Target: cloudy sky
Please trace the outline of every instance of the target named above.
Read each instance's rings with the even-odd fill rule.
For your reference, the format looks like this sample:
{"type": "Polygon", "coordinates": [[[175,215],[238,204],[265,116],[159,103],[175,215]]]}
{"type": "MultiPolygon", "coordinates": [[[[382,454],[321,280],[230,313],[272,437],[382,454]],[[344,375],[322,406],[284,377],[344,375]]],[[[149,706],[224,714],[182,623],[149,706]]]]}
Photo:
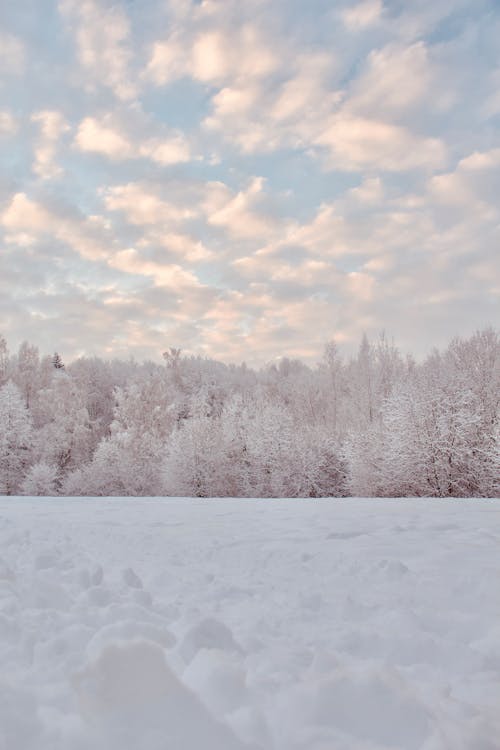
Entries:
{"type": "Polygon", "coordinates": [[[186,352],[257,364],[285,355],[318,361],[325,341],[334,338],[348,351],[362,336],[386,330],[404,350],[422,354],[452,337],[498,321],[500,206],[500,8],[497,0],[164,0],[2,0],[0,10],[0,328],[13,349],[24,338],[69,359],[81,353],[159,358],[166,346],[181,346],[186,352]]]}

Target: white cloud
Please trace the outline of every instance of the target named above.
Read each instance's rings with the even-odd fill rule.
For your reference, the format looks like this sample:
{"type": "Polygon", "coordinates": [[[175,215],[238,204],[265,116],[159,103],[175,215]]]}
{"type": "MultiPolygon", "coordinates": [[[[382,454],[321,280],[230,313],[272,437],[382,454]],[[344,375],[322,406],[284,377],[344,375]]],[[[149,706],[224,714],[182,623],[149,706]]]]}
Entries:
{"type": "Polygon", "coordinates": [[[258,79],[269,75],[279,67],[279,56],[270,40],[266,39],[262,31],[252,24],[243,24],[237,27],[223,28],[223,18],[218,18],[219,26],[195,31],[188,25],[182,32],[176,31],[165,41],[159,41],[154,44],[145,75],[158,85],[163,85],[187,75],[203,83],[217,83],[221,85],[239,78],[250,79],[258,79]]]}
{"type": "Polygon", "coordinates": [[[91,117],[86,117],[80,124],[75,139],[75,144],[79,150],[86,152],[98,153],[112,159],[126,159],[134,156],[134,150],[132,145],[126,136],[119,132],[114,126],[109,123],[110,118],[104,118],[101,120],[91,117]]]}
{"type": "Polygon", "coordinates": [[[144,73],[144,77],[151,80],[158,85],[164,85],[187,74],[188,70],[184,54],[183,46],[178,35],[173,34],[167,41],[159,41],[154,43],[149,61],[146,69],[144,73]]]}
{"type": "Polygon", "coordinates": [[[293,55],[289,52],[281,62],[284,80],[271,86],[265,81],[241,78],[234,81],[231,86],[223,88],[212,97],[212,112],[203,122],[208,130],[220,132],[225,139],[236,144],[243,152],[248,154],[273,151],[279,148],[301,148],[311,146],[314,136],[321,129],[321,125],[340,101],[340,92],[331,89],[328,81],[337,64],[333,53],[312,53],[293,55]]]}
{"type": "Polygon", "coordinates": [[[100,118],[90,117],[84,118],[79,125],[74,144],[80,151],[99,154],[113,160],[119,161],[129,159],[146,158],[162,166],[186,162],[192,158],[189,144],[184,136],[177,132],[159,137],[144,137],[128,134],[117,118],[108,114],[100,118]]]}
{"type": "Polygon", "coordinates": [[[142,238],[136,243],[140,247],[160,247],[188,263],[194,263],[212,258],[214,254],[198,239],[185,232],[178,230],[182,225],[200,214],[201,209],[194,210],[182,204],[176,204],[161,197],[157,188],[140,183],[130,183],[109,188],[103,191],[105,205],[108,211],[121,212],[128,223],[143,229],[142,238]]]}
{"type": "Polygon", "coordinates": [[[264,184],[264,180],[258,176],[251,180],[246,189],[234,194],[222,183],[208,183],[206,198],[203,205],[209,225],[223,228],[232,236],[241,238],[268,239],[275,234],[278,228],[277,222],[268,214],[261,210],[264,184]]]}
{"type": "Polygon", "coordinates": [[[341,14],[342,20],[349,30],[356,31],[372,26],[380,20],[383,10],[383,5],[382,0],[363,0],[363,1],[344,9],[341,14]]]}
{"type": "Polygon", "coordinates": [[[130,183],[109,188],[105,192],[105,204],[108,210],[115,211],[122,211],[129,223],[140,226],[155,225],[163,227],[181,223],[195,215],[194,210],[187,206],[179,206],[160,197],[154,188],[138,183],[130,183]]]}
{"type": "Polygon", "coordinates": [[[490,90],[480,108],[481,115],[487,119],[493,117],[499,113],[500,113],[500,68],[497,68],[488,75],[488,77],[490,84],[490,90]]]}
{"type": "Polygon", "coordinates": [[[496,148],[485,152],[474,152],[466,157],[462,158],[459,162],[458,167],[462,169],[474,170],[493,169],[500,167],[500,148],[496,148]]]}
{"type": "Polygon", "coordinates": [[[9,110],[0,110],[0,136],[7,136],[12,135],[16,132],[18,128],[18,124],[16,119],[9,110]]]}
{"type": "Polygon", "coordinates": [[[133,247],[116,253],[109,261],[110,266],[130,274],[137,274],[149,276],[154,280],[155,285],[174,289],[179,295],[185,287],[200,287],[201,285],[196,275],[177,264],[164,264],[144,258],[133,247]]]}
{"type": "Polygon", "coordinates": [[[349,272],[346,279],[348,292],[364,302],[368,302],[373,298],[373,294],[375,281],[374,277],[365,272],[349,272]]]}
{"type": "Polygon", "coordinates": [[[214,109],[214,113],[213,126],[216,127],[215,118],[221,118],[230,117],[234,115],[244,115],[252,110],[253,106],[257,103],[260,95],[260,90],[258,86],[252,82],[239,88],[224,87],[213,97],[212,102],[214,109]]]}
{"type": "Polygon", "coordinates": [[[500,165],[500,149],[496,148],[485,152],[474,152],[459,161],[455,170],[433,176],[428,183],[429,196],[440,204],[446,204],[466,207],[470,216],[479,215],[486,221],[500,217],[500,212],[498,208],[498,191],[500,187],[500,175],[498,169],[500,165]]]}
{"type": "Polygon", "coordinates": [[[102,227],[91,217],[79,220],[55,214],[36,201],[32,200],[24,193],[16,193],[12,198],[8,206],[0,216],[0,222],[10,233],[10,243],[17,244],[20,237],[24,244],[33,244],[39,236],[52,236],[61,242],[67,244],[82,257],[91,260],[101,260],[107,257],[110,251],[109,240],[102,231],[102,227]]]}
{"type": "MultiPolygon", "coordinates": [[[[229,237],[257,242],[268,242],[282,230],[282,225],[266,207],[267,197],[263,178],[253,177],[244,188],[236,192],[221,182],[194,183],[177,195],[175,189],[140,182],[114,186],[103,191],[105,205],[108,211],[121,211],[129,224],[145,228],[148,233],[144,236],[174,250],[184,245],[186,250],[186,232],[179,232],[179,228],[192,220],[205,221],[209,229],[223,230],[229,237]],[[173,194],[174,198],[163,198],[164,192],[173,194]],[[177,236],[184,239],[172,239],[177,236]]],[[[202,245],[196,243],[189,249],[190,255],[206,255],[209,251],[202,245]]]]}
{"type": "Polygon", "coordinates": [[[189,144],[183,135],[178,134],[167,138],[152,138],[139,145],[138,150],[138,155],[146,157],[155,162],[163,166],[191,161],[191,150],[189,144]]]}
{"type": "Polygon", "coordinates": [[[28,198],[25,193],[16,193],[7,207],[1,216],[1,221],[4,227],[11,231],[28,231],[41,232],[49,230],[52,222],[52,217],[43,207],[28,198]]]}
{"type": "Polygon", "coordinates": [[[278,123],[294,121],[299,125],[301,121],[320,120],[339,100],[339,94],[331,89],[328,81],[339,65],[336,56],[331,51],[323,51],[297,55],[293,60],[290,74],[278,90],[271,111],[271,118],[278,123]]]}
{"type": "Polygon", "coordinates": [[[137,244],[141,247],[145,246],[162,247],[167,251],[179,257],[179,261],[181,260],[187,263],[195,263],[211,259],[215,259],[215,253],[205,246],[203,242],[187,234],[167,231],[155,228],[146,232],[143,237],[137,244]]]}
{"type": "Polygon", "coordinates": [[[315,138],[316,145],[327,147],[330,166],[356,172],[365,168],[392,171],[405,171],[417,168],[436,169],[444,165],[446,158],[446,150],[444,145],[439,139],[420,136],[416,135],[406,128],[379,120],[357,117],[346,113],[332,116],[321,134],[315,138]]]}
{"type": "Polygon", "coordinates": [[[295,3],[293,14],[287,3],[262,0],[169,0],[146,3],[99,0],[60,0],[59,7],[69,38],[56,44],[57,23],[41,36],[32,34],[44,13],[36,2],[27,27],[15,9],[4,18],[20,38],[0,33],[3,106],[0,116],[1,141],[11,149],[0,183],[0,228],[5,250],[0,285],[12,288],[27,336],[42,329],[29,327],[34,293],[45,285],[36,314],[52,322],[77,347],[146,356],[164,350],[164,340],[226,359],[252,358],[258,362],[282,352],[316,358],[326,337],[357,338],[363,327],[372,332],[384,327],[416,345],[436,330],[457,333],[456,327],[486,323],[498,294],[500,151],[496,145],[499,71],[495,65],[496,15],[479,8],[472,12],[466,0],[424,0],[418,3],[346,0],[336,3],[295,3]]]}
{"type": "Polygon", "coordinates": [[[69,126],[61,112],[56,111],[45,110],[34,113],[31,117],[31,121],[38,124],[40,129],[40,134],[35,149],[35,160],[33,166],[33,172],[43,179],[49,179],[62,175],[63,169],[55,163],[55,158],[60,140],[63,135],[70,130],[69,126]]]}
{"type": "Polygon", "coordinates": [[[236,77],[230,85],[222,87],[212,98],[212,112],[203,122],[208,131],[220,133],[224,139],[235,144],[246,154],[275,151],[280,148],[302,149],[321,159],[325,168],[358,171],[368,168],[391,171],[404,171],[417,168],[438,169],[445,165],[446,148],[439,138],[414,132],[411,115],[426,97],[434,76],[425,44],[417,43],[406,47],[396,44],[389,44],[369,54],[362,74],[343,91],[332,86],[338,64],[335,56],[329,52],[312,52],[291,57],[290,50],[282,63],[281,72],[285,79],[270,85],[267,79],[236,77]]]}
{"type": "Polygon", "coordinates": [[[206,82],[216,80],[222,80],[228,75],[231,70],[231,49],[224,34],[220,31],[208,31],[197,36],[194,40],[191,52],[191,59],[189,69],[193,77],[198,80],[206,82]]]}
{"type": "Polygon", "coordinates": [[[0,30],[0,74],[7,75],[18,75],[22,73],[25,66],[26,54],[24,44],[18,37],[0,30]]]}
{"type": "Polygon", "coordinates": [[[137,87],[134,81],[131,68],[132,52],[130,37],[130,22],[122,7],[95,0],[60,0],[59,4],[60,12],[66,20],[70,29],[75,35],[79,62],[84,73],[84,81],[87,88],[95,88],[103,85],[111,89],[117,98],[126,101],[134,98],[137,93],[137,87]]]}
{"type": "Polygon", "coordinates": [[[359,186],[350,190],[348,194],[362,204],[376,204],[381,202],[384,197],[384,188],[380,177],[365,177],[359,186]]]}
{"type": "MultiPolygon", "coordinates": [[[[388,115],[411,115],[415,107],[428,97],[433,77],[433,73],[426,45],[421,41],[406,47],[391,43],[380,49],[373,50],[368,56],[365,69],[353,82],[349,88],[348,108],[351,112],[372,117],[376,116],[386,120],[388,115]]],[[[431,106],[438,103],[431,101],[431,106]]]]}

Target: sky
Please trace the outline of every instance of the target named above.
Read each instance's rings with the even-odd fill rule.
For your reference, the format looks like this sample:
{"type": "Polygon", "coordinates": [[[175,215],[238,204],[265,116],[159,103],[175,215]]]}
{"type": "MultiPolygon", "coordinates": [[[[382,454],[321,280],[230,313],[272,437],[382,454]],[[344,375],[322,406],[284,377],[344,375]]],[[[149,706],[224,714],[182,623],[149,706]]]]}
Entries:
{"type": "Polygon", "coordinates": [[[26,338],[46,352],[57,350],[68,360],[84,354],[159,359],[166,347],[180,347],[186,353],[257,365],[285,356],[318,362],[326,342],[334,338],[345,352],[356,347],[363,333],[376,337],[383,329],[402,349],[423,357],[434,346],[499,321],[500,153],[500,3],[496,0],[181,0],[1,0],[0,11],[0,330],[13,348],[26,338]]]}

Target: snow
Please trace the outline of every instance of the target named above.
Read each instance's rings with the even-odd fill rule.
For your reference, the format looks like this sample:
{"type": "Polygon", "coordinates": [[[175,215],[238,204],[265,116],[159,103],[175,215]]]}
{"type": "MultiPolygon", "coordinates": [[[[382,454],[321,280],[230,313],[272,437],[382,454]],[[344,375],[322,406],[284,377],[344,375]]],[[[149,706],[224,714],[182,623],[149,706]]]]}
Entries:
{"type": "Polygon", "coordinates": [[[60,499],[2,498],[0,510],[0,750],[371,750],[498,750],[500,746],[500,504],[493,500],[310,500],[60,499]]]}

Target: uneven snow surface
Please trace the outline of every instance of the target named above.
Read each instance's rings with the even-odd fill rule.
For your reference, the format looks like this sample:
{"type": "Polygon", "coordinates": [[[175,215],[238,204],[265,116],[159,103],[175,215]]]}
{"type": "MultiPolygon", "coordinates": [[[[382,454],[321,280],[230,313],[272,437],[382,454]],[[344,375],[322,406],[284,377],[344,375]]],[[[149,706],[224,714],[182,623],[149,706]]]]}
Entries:
{"type": "Polygon", "coordinates": [[[425,500],[118,500],[1,498],[0,511],[0,750],[320,750],[499,750],[500,741],[500,503],[486,500],[447,501],[425,500]]]}

